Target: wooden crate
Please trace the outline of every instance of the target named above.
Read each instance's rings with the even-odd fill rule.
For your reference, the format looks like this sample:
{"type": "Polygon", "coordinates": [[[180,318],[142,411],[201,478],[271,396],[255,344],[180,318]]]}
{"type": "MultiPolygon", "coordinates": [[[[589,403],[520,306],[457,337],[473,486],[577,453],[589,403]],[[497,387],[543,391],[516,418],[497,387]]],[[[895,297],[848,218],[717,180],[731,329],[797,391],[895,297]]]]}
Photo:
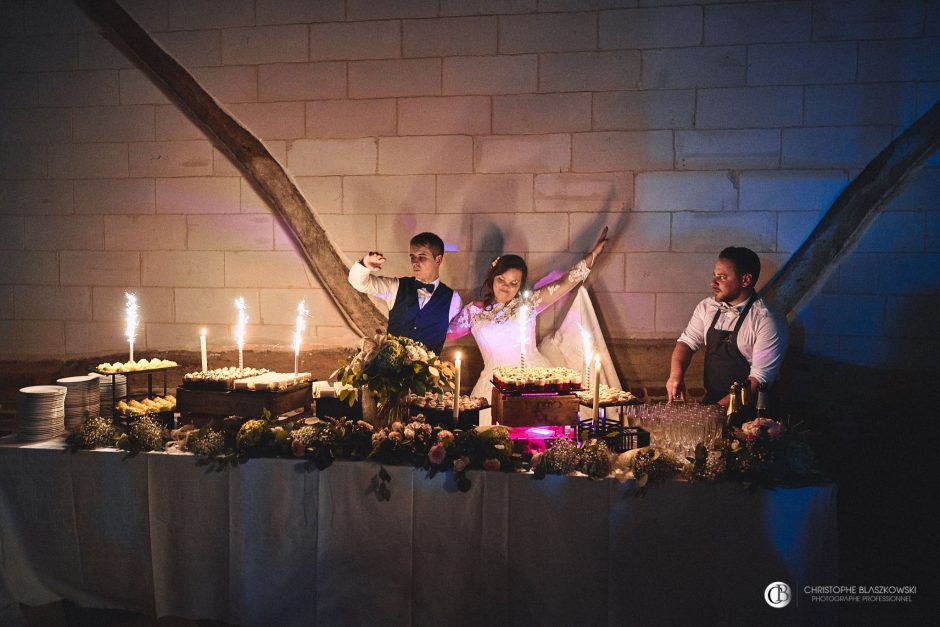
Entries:
{"type": "Polygon", "coordinates": [[[303,383],[278,391],[256,391],[234,390],[224,391],[189,389],[182,387],[176,388],[177,410],[184,418],[189,414],[213,416],[236,416],[257,418],[261,416],[263,410],[268,409],[273,417],[300,408],[309,408],[312,404],[312,387],[310,383],[303,383]]]}
{"type": "Polygon", "coordinates": [[[511,395],[505,394],[494,388],[492,399],[492,423],[508,426],[567,425],[577,424],[578,416],[578,398],[573,394],[539,395],[511,395]]]}

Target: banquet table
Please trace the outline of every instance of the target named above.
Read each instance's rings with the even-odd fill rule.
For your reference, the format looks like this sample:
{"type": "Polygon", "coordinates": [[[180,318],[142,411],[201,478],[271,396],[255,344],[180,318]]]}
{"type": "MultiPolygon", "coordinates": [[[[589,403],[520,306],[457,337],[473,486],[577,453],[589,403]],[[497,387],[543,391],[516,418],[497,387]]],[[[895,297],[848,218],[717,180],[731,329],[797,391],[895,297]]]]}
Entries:
{"type": "Polygon", "coordinates": [[[60,441],[26,445],[0,438],[0,603],[10,609],[68,599],[83,606],[127,608],[155,615],[219,620],[240,625],[445,625],[820,624],[836,623],[831,607],[799,597],[802,586],[836,584],[836,489],[833,485],[750,491],[735,483],[710,484],[669,481],[652,485],[642,499],[633,494],[631,482],[558,476],[536,481],[531,474],[470,471],[471,490],[459,493],[449,472],[430,477],[424,470],[389,466],[391,499],[379,500],[373,486],[380,466],[370,462],[337,462],[324,471],[306,471],[301,461],[261,458],[217,473],[188,454],[147,453],[125,460],[123,451],[101,450],[65,454],[60,441]],[[796,595],[789,606],[775,610],[764,601],[764,588],[775,581],[787,582],[796,595]]]}

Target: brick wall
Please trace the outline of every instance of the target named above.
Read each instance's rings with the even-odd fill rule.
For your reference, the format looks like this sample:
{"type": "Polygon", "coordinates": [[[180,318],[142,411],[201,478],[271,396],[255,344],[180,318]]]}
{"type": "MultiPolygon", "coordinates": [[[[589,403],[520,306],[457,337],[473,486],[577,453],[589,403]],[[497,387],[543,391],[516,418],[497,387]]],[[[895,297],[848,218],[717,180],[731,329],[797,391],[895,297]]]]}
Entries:
{"type": "MultiPolygon", "coordinates": [[[[766,281],[792,254],[845,185],[883,146],[940,98],[940,4],[925,0],[836,0],[761,2],[693,0],[395,0],[124,0],[123,5],[239,119],[255,132],[294,176],[335,242],[351,261],[372,248],[387,252],[389,272],[406,273],[407,239],[418,230],[435,230],[449,245],[442,278],[471,298],[492,256],[505,252],[523,253],[536,277],[575,262],[605,224],[613,228],[612,242],[590,283],[607,335],[619,343],[672,342],[706,289],[715,253],[727,244],[750,245],[764,260],[766,281]]],[[[249,303],[251,343],[276,346],[289,343],[293,305],[305,297],[312,312],[309,345],[350,344],[355,337],[300,258],[286,232],[230,162],[66,0],[2,0],[0,27],[0,357],[87,355],[121,350],[121,294],[130,289],[141,296],[143,320],[139,350],[194,348],[199,326],[208,326],[212,342],[231,345],[232,299],[241,294],[249,303]]],[[[940,303],[940,160],[936,159],[874,224],[864,241],[794,321],[798,349],[857,364],[931,365],[940,337],[926,314],[940,303]]],[[[551,311],[542,316],[543,330],[555,322],[551,311]]]]}

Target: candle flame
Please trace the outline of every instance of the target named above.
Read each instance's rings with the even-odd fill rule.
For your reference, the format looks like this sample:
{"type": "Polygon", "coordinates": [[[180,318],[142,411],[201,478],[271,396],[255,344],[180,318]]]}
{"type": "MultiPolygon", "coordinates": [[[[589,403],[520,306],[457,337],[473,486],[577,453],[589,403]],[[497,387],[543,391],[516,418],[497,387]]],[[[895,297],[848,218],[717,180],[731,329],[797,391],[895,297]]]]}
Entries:
{"type": "Polygon", "coordinates": [[[207,334],[207,329],[203,328],[201,330],[201,334],[202,336],[206,336],[207,334]]]}
{"type": "Polygon", "coordinates": [[[136,336],[136,332],[139,321],[139,308],[137,298],[135,294],[125,292],[125,320],[126,318],[125,334],[126,338],[129,343],[133,343],[136,336]]]}
{"type": "Polygon", "coordinates": [[[455,361],[459,362],[461,359],[461,353],[462,352],[458,351],[456,353],[455,361]]]}
{"type": "Polygon", "coordinates": [[[295,353],[299,353],[303,338],[303,334],[306,327],[306,318],[310,312],[305,307],[305,298],[297,306],[297,314],[295,324],[295,328],[293,340],[293,345],[295,353]]]}
{"type": "Polygon", "coordinates": [[[246,326],[249,319],[246,310],[246,302],[242,296],[236,298],[234,302],[238,312],[238,317],[234,337],[239,350],[243,350],[245,340],[246,326]]]}
{"type": "Polygon", "coordinates": [[[599,353],[595,353],[595,357],[594,361],[595,363],[595,368],[599,368],[600,366],[601,361],[599,353]]]}

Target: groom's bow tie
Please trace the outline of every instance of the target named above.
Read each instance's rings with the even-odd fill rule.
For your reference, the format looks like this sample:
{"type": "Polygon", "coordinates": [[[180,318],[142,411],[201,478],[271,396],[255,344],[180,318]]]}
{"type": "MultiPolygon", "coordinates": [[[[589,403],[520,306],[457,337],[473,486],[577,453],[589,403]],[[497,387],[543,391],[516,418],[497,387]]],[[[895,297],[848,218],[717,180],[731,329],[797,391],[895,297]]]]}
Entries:
{"type": "Polygon", "coordinates": [[[416,281],[415,284],[416,289],[419,290],[424,289],[428,294],[432,294],[435,288],[435,284],[429,284],[423,283],[419,281],[416,281]]]}

